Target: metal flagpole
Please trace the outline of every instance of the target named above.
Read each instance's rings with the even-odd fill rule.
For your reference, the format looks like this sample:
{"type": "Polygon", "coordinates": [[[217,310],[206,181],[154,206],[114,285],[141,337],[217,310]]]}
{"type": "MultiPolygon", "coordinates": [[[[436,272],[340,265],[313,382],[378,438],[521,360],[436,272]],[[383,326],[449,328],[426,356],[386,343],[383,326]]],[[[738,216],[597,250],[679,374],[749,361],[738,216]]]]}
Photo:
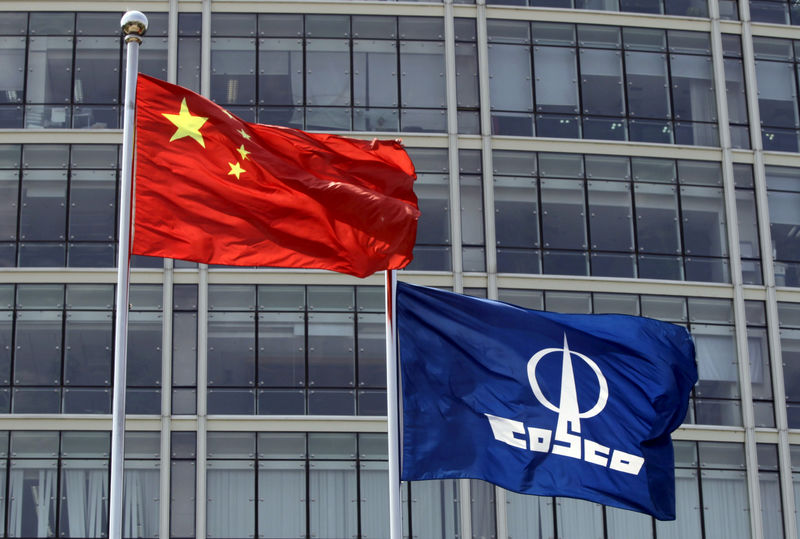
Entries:
{"type": "Polygon", "coordinates": [[[127,57],[125,87],[122,158],[119,209],[119,236],[117,274],[114,373],[112,421],[111,470],[109,525],[109,539],[122,539],[123,478],[126,374],[130,265],[130,230],[134,126],[135,104],[139,47],[148,25],[147,17],[139,11],[129,11],[121,18],[121,25],[127,47],[127,57]]]}
{"type": "Polygon", "coordinates": [[[385,293],[386,321],[386,349],[388,444],[389,500],[389,513],[390,539],[402,539],[402,521],[399,448],[399,408],[397,364],[397,333],[395,320],[396,314],[395,298],[396,294],[396,270],[386,270],[385,293]]]}

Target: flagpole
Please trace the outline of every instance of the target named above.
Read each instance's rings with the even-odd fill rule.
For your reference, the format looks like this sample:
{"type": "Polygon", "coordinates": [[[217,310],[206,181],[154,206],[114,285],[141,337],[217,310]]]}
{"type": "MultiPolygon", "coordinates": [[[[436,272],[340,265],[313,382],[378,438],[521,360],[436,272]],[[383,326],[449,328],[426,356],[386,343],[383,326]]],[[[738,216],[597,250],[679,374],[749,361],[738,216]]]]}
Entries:
{"type": "Polygon", "coordinates": [[[110,488],[109,539],[122,539],[123,480],[126,376],[130,264],[130,231],[133,151],[135,103],[139,45],[148,25],[147,17],[139,11],[129,11],[123,15],[120,23],[127,47],[127,56],[124,104],[123,137],[119,208],[119,235],[117,272],[114,373],[112,420],[111,469],[110,488]]]}
{"type": "Polygon", "coordinates": [[[387,403],[388,428],[389,521],[390,539],[402,539],[402,515],[400,473],[399,440],[399,412],[397,348],[396,311],[395,297],[396,293],[396,270],[385,270],[386,344],[387,403]]]}

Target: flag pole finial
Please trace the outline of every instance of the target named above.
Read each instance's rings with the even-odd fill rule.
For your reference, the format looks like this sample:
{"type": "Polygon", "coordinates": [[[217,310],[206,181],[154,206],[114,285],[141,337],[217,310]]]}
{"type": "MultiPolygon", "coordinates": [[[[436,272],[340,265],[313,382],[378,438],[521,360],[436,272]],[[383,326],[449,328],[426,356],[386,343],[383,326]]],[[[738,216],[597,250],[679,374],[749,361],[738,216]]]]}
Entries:
{"type": "Polygon", "coordinates": [[[120,23],[122,32],[125,36],[126,43],[132,40],[137,41],[141,43],[141,37],[145,34],[148,27],[148,19],[144,14],[138,11],[128,11],[122,16],[120,23]]]}

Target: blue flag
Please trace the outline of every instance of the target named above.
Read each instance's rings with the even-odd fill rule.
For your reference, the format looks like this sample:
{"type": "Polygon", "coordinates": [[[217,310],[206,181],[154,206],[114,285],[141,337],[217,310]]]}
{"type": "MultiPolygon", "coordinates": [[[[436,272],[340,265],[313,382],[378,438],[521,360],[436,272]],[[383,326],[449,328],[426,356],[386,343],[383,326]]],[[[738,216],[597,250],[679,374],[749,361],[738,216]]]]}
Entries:
{"type": "Polygon", "coordinates": [[[580,315],[543,312],[398,282],[396,298],[403,399],[402,480],[461,478],[483,479],[507,489],[526,494],[573,497],[647,513],[665,521],[675,519],[674,459],[670,433],[682,423],[687,411],[689,394],[697,379],[694,346],[686,328],[646,318],[623,315],[580,315]]]}

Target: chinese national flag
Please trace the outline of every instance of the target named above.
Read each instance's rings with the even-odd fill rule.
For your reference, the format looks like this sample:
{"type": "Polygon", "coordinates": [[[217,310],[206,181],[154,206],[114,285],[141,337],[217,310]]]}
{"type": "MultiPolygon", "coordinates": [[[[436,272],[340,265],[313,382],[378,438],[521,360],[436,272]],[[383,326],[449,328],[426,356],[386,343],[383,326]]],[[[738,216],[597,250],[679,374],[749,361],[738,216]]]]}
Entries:
{"type": "Polygon", "coordinates": [[[135,215],[132,253],[227,265],[326,269],[363,277],[380,270],[402,268],[411,262],[419,212],[412,184],[416,177],[413,164],[398,141],[367,141],[244,122],[210,101],[186,89],[140,74],[137,87],[135,215]]]}

